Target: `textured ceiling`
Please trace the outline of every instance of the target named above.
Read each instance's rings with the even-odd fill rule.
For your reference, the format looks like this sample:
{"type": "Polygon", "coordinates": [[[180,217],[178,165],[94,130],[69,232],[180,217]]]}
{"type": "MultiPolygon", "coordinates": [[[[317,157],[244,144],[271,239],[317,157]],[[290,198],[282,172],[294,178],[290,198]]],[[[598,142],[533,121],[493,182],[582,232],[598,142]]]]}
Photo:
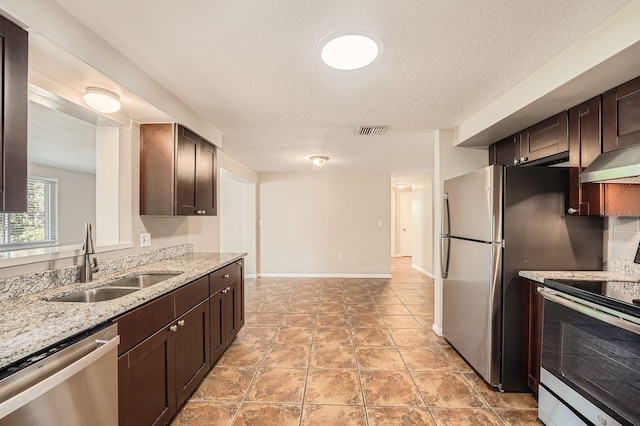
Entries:
{"type": "Polygon", "coordinates": [[[256,171],[305,171],[312,167],[307,157],[318,153],[332,157],[325,169],[339,171],[389,171],[400,175],[432,169],[432,130],[454,127],[482,108],[628,4],[629,0],[452,1],[430,0],[325,0],[321,1],[283,0],[177,0],[56,0],[65,8],[222,131],[224,150],[256,171]],[[319,41],[331,33],[351,29],[367,30],[383,41],[383,56],[364,69],[349,72],[330,69],[319,59],[319,41]],[[383,136],[355,137],[357,125],[390,125],[383,136]]]}

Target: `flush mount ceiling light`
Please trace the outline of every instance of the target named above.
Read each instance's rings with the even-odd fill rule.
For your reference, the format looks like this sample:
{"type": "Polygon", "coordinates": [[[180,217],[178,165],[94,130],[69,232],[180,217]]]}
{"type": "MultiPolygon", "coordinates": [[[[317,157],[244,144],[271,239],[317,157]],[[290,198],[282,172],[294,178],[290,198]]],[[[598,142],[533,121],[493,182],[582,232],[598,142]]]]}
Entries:
{"type": "Polygon", "coordinates": [[[85,103],[94,110],[103,113],[112,113],[119,110],[121,106],[119,99],[120,99],[119,95],[111,91],[105,89],[94,87],[87,87],[83,98],[85,103]]]}
{"type": "Polygon", "coordinates": [[[353,70],[365,67],[371,63],[379,56],[380,50],[379,43],[370,37],[359,34],[343,34],[333,37],[322,46],[321,56],[323,61],[330,67],[340,70],[353,70]]]}
{"type": "Polygon", "coordinates": [[[324,165],[329,159],[329,157],[325,156],[312,156],[309,158],[315,166],[320,167],[324,165]]]}
{"type": "Polygon", "coordinates": [[[411,188],[411,185],[407,184],[396,184],[396,186],[398,189],[402,189],[411,188]]]}

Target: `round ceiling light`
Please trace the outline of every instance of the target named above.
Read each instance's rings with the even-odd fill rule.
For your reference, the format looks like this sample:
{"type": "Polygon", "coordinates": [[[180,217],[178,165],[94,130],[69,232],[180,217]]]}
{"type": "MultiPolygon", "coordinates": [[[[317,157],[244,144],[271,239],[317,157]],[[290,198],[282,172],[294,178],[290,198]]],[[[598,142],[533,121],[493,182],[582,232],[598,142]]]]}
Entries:
{"type": "Polygon", "coordinates": [[[329,157],[325,156],[312,156],[309,158],[315,166],[320,167],[324,165],[329,159],[329,157]]]}
{"type": "Polygon", "coordinates": [[[119,95],[111,91],[105,89],[94,87],[87,87],[83,98],[85,103],[94,110],[103,113],[112,113],[119,110],[121,106],[119,99],[120,99],[119,95]]]}
{"type": "Polygon", "coordinates": [[[379,56],[380,48],[377,42],[370,37],[358,34],[347,34],[334,37],[324,45],[321,52],[322,60],[329,66],[335,69],[342,70],[353,70],[365,67],[371,63],[379,56]]]}

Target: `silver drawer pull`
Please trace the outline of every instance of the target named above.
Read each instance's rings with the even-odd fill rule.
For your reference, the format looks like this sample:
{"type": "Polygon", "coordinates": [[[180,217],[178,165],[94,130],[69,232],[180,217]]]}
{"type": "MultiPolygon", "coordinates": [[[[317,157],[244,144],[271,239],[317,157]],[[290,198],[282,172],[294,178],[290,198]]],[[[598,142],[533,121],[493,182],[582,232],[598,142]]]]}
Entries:
{"type": "Polygon", "coordinates": [[[229,274],[225,274],[224,273],[223,278],[225,278],[225,279],[230,277],[230,275],[229,274]]]}
{"type": "Polygon", "coordinates": [[[183,326],[185,325],[185,321],[182,319],[183,320],[179,320],[178,323],[179,326],[183,326]]]}
{"type": "Polygon", "coordinates": [[[177,325],[173,324],[175,325],[170,326],[169,329],[172,332],[176,332],[177,330],[177,325]]]}

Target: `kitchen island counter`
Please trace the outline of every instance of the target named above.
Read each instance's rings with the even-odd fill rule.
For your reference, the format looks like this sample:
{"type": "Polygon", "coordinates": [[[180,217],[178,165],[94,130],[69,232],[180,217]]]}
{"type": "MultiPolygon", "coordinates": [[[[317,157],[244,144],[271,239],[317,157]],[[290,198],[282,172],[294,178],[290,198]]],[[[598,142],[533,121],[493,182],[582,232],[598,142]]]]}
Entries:
{"type": "Polygon", "coordinates": [[[100,277],[89,283],[75,283],[15,298],[0,301],[0,307],[3,319],[0,323],[0,369],[50,346],[108,321],[118,316],[242,258],[247,253],[190,253],[184,255],[143,265],[100,277]],[[67,302],[57,302],[49,299],[60,297],[78,291],[102,286],[123,277],[128,277],[144,273],[177,273],[178,275],[149,287],[143,288],[128,295],[107,301],[89,303],[67,302]]]}

